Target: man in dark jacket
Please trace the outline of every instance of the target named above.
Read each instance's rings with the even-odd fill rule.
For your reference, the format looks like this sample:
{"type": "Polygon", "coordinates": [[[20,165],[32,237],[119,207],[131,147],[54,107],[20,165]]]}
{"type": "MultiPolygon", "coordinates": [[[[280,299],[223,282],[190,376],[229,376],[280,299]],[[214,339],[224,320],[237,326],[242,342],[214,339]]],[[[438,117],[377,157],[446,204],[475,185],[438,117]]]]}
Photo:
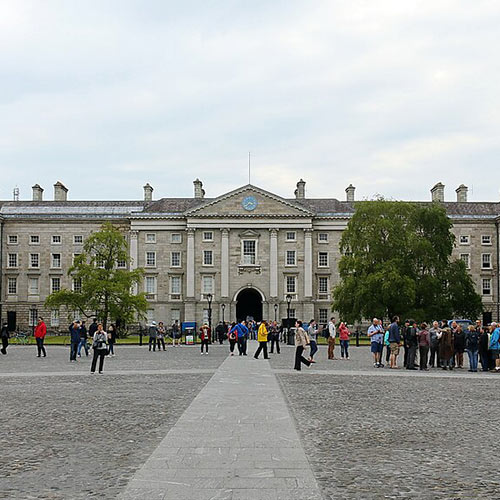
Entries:
{"type": "Polygon", "coordinates": [[[89,352],[89,351],[87,343],[87,330],[85,325],[85,321],[82,321],[81,326],[79,330],[79,335],[80,339],[79,341],[77,353],[78,357],[81,357],[81,350],[83,346],[87,357],[89,352]]]}
{"type": "Polygon", "coordinates": [[[75,362],[77,356],[78,346],[80,342],[80,323],[78,320],[74,320],[72,324],[71,324],[69,328],[70,336],[70,362],[75,362]]]}
{"type": "Polygon", "coordinates": [[[404,325],[401,329],[401,333],[403,346],[404,351],[403,366],[407,367],[408,351],[407,336],[407,332],[410,327],[410,321],[406,319],[404,325]]]}
{"type": "Polygon", "coordinates": [[[0,336],[1,336],[2,344],[2,348],[0,351],[3,355],[7,355],[7,350],[9,338],[8,324],[5,321],[2,326],[0,336]]]}
{"type": "Polygon", "coordinates": [[[226,329],[222,321],[220,321],[216,328],[216,332],[220,345],[223,345],[224,337],[225,339],[226,329]]]}
{"type": "Polygon", "coordinates": [[[88,332],[90,338],[93,339],[94,334],[98,329],[97,318],[93,318],[93,322],[91,323],[89,327],[88,332]]]}
{"type": "Polygon", "coordinates": [[[401,338],[399,324],[399,316],[394,316],[393,321],[389,327],[389,333],[388,340],[390,347],[390,368],[393,369],[397,368],[397,357],[399,353],[401,338]]]}
{"type": "Polygon", "coordinates": [[[416,354],[418,346],[418,334],[417,325],[416,321],[410,321],[411,326],[406,330],[406,343],[408,351],[406,369],[411,370],[417,370],[415,363],[416,354]]]}

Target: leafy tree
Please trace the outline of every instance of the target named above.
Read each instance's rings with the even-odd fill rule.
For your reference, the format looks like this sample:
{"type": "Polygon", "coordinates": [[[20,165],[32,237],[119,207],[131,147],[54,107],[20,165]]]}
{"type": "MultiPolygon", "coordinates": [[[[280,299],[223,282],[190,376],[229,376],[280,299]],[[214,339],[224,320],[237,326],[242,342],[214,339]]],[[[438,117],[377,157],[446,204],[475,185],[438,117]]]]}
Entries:
{"type": "Polygon", "coordinates": [[[476,318],[481,310],[481,299],[474,289],[474,285],[463,264],[450,259],[454,244],[454,236],[451,231],[452,225],[443,207],[438,204],[419,204],[378,199],[357,203],[355,212],[341,238],[340,248],[343,255],[339,264],[341,283],[333,289],[333,308],[339,311],[344,318],[350,322],[371,317],[391,317],[396,314],[420,320],[447,317],[458,314],[476,318]]]}
{"type": "Polygon", "coordinates": [[[69,309],[79,311],[85,317],[99,317],[105,328],[109,320],[127,323],[133,321],[139,316],[143,316],[147,309],[147,301],[144,293],[134,294],[132,290],[142,281],[143,270],[139,268],[131,271],[116,267],[119,261],[129,262],[128,245],[121,231],[108,222],[101,227],[100,231],[93,233],[85,240],[83,253],[76,257],[68,273],[79,286],[74,290],[63,289],[48,296],[45,303],[46,307],[55,308],[65,306],[69,309]]]}

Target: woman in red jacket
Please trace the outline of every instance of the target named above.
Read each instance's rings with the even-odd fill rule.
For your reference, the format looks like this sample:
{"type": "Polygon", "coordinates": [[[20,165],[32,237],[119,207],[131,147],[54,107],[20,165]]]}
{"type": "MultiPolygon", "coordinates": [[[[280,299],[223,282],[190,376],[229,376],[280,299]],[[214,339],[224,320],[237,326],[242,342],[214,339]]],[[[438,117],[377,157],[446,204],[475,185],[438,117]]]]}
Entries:
{"type": "Polygon", "coordinates": [[[44,357],[46,357],[46,351],[44,345],[44,339],[46,335],[47,331],[46,326],[42,317],[41,316],[38,320],[37,326],[35,328],[34,335],[36,340],[38,353],[37,357],[41,357],[42,352],[44,357]]]}
{"type": "Polygon", "coordinates": [[[345,359],[349,359],[348,349],[349,345],[349,338],[350,334],[349,330],[343,321],[340,325],[339,328],[339,334],[341,350],[341,358],[344,359],[344,355],[345,355],[345,359]]]}
{"type": "Polygon", "coordinates": [[[208,347],[211,340],[211,331],[210,327],[206,324],[205,324],[200,328],[201,350],[201,354],[203,354],[203,350],[205,345],[206,353],[204,354],[208,354],[208,347]]]}

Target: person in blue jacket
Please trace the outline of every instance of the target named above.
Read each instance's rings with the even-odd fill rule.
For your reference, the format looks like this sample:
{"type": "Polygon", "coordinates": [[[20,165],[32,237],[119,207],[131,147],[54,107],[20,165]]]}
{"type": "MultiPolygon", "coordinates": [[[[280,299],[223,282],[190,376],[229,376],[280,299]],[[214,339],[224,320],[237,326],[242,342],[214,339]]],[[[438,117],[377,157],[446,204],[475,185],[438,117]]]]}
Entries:
{"type": "Polygon", "coordinates": [[[491,333],[489,345],[489,349],[491,352],[491,356],[495,363],[495,371],[500,373],[500,327],[496,323],[492,323],[491,326],[492,333],[491,333]]]}
{"type": "Polygon", "coordinates": [[[236,328],[238,339],[237,338],[238,345],[239,355],[247,356],[247,342],[249,331],[246,325],[244,320],[243,320],[237,324],[235,328],[236,328]]]}

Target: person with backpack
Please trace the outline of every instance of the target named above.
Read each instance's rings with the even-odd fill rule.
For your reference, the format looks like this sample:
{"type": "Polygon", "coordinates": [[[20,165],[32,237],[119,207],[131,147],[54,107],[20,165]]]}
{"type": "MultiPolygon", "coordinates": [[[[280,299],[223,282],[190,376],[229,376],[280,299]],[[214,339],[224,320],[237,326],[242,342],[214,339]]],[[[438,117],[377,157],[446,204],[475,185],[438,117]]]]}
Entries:
{"type": "Polygon", "coordinates": [[[175,320],[171,328],[172,342],[172,346],[174,347],[179,346],[180,348],[181,344],[181,338],[180,329],[179,325],[178,320],[175,320]],[[176,341],[177,339],[177,343],[176,345],[176,341]]]}
{"type": "Polygon", "coordinates": [[[296,348],[295,355],[295,360],[294,369],[301,372],[301,364],[308,366],[315,362],[304,358],[303,353],[308,344],[308,339],[307,334],[303,328],[303,322],[297,319],[296,323],[295,344],[296,348]]]}
{"type": "Polygon", "coordinates": [[[236,323],[232,323],[230,329],[229,328],[228,338],[230,346],[230,355],[234,357],[234,349],[237,342],[237,336],[236,323]]]}
{"type": "Polygon", "coordinates": [[[422,323],[420,327],[421,329],[417,334],[418,339],[419,353],[419,365],[421,371],[428,371],[427,364],[430,345],[430,334],[428,330],[428,326],[426,323],[422,323]]]}
{"type": "Polygon", "coordinates": [[[465,348],[467,352],[469,360],[469,372],[478,372],[478,363],[479,341],[480,334],[475,327],[471,325],[466,333],[465,338],[465,348]]]}
{"type": "Polygon", "coordinates": [[[208,355],[208,352],[209,344],[211,340],[211,329],[205,322],[200,329],[201,349],[201,353],[203,356],[204,346],[206,351],[205,354],[208,355]]]}
{"type": "Polygon", "coordinates": [[[155,321],[152,321],[150,326],[148,330],[149,340],[149,351],[153,350],[154,353],[156,350],[157,332],[158,334],[157,326],[155,321]]]}
{"type": "Polygon", "coordinates": [[[91,373],[95,373],[98,358],[99,360],[99,374],[103,374],[104,359],[107,354],[107,333],[103,329],[103,325],[99,322],[98,328],[94,334],[92,347],[94,352],[91,367],[91,373]]]}
{"type": "Polygon", "coordinates": [[[246,325],[244,320],[236,325],[237,336],[238,348],[240,356],[247,356],[247,341],[249,333],[249,330],[246,325]]]}

